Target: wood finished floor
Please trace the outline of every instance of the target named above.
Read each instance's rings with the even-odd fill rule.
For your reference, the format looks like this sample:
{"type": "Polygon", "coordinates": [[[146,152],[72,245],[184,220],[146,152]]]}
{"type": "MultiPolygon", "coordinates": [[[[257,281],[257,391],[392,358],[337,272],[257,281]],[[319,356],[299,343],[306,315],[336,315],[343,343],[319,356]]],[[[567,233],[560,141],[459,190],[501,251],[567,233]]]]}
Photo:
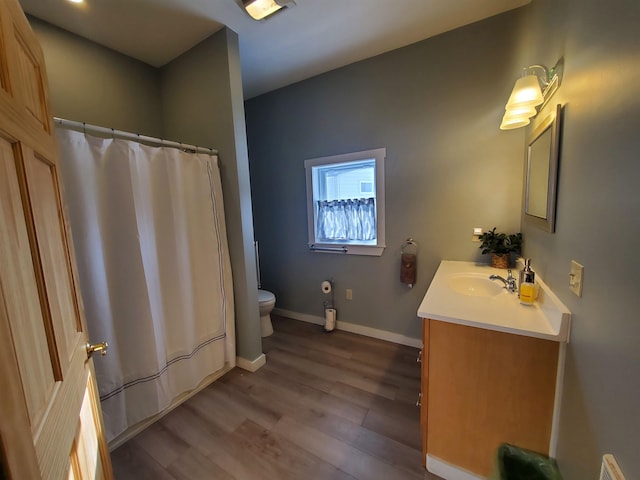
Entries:
{"type": "Polygon", "coordinates": [[[274,335],[263,340],[263,347],[267,357],[266,365],[253,374],[236,368],[112,453],[114,472],[117,480],[235,479],[240,480],[337,479],[346,480],[439,479],[425,472],[421,464],[419,422],[419,410],[415,405],[420,385],[420,368],[416,361],[417,349],[339,331],[327,334],[318,326],[274,316],[274,335]]]}

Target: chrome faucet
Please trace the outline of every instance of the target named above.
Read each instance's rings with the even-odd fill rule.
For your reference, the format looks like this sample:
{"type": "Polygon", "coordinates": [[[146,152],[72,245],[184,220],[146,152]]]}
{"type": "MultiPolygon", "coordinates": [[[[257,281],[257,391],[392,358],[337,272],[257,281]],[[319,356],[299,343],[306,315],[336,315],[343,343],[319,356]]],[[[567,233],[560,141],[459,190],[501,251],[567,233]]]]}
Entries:
{"type": "Polygon", "coordinates": [[[499,275],[490,275],[489,278],[491,280],[501,280],[504,284],[504,288],[511,292],[511,293],[515,292],[517,288],[516,281],[515,277],[512,276],[512,271],[510,268],[508,271],[508,275],[506,279],[499,275]]]}

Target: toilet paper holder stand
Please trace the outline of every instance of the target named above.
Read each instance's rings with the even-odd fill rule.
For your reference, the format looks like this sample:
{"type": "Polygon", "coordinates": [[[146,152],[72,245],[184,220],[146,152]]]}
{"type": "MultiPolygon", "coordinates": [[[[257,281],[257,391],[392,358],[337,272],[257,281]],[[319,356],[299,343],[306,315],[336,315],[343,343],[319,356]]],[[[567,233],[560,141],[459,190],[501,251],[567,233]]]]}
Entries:
{"type": "Polygon", "coordinates": [[[330,295],[329,300],[324,300],[323,302],[323,306],[325,310],[329,308],[334,308],[334,287],[333,289],[334,283],[333,278],[323,282],[323,293],[326,295],[330,295]],[[324,286],[325,282],[330,284],[329,285],[329,291],[327,292],[325,291],[324,286]]]}
{"type": "Polygon", "coordinates": [[[334,296],[333,279],[322,281],[322,290],[325,295],[330,295],[329,300],[323,300],[324,312],[324,319],[325,317],[324,328],[325,332],[329,332],[333,331],[336,327],[336,313],[334,305],[334,296]]]}

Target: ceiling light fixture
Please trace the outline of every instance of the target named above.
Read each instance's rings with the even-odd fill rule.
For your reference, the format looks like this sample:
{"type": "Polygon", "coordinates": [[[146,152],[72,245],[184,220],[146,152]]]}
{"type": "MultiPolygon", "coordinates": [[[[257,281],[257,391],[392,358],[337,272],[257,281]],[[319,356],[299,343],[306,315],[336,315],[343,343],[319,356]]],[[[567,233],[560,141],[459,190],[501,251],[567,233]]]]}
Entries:
{"type": "Polygon", "coordinates": [[[243,6],[247,13],[255,20],[262,20],[278,12],[284,8],[295,5],[295,0],[242,0],[243,6]]]}
{"type": "Polygon", "coordinates": [[[531,119],[541,110],[558,88],[561,80],[563,63],[561,58],[553,68],[549,69],[542,65],[534,65],[524,68],[521,76],[516,82],[505,108],[505,113],[500,126],[501,131],[518,128],[528,125],[531,119]]]}
{"type": "Polygon", "coordinates": [[[84,3],[84,0],[68,0],[69,2],[78,4],[83,3],[84,3]]]}

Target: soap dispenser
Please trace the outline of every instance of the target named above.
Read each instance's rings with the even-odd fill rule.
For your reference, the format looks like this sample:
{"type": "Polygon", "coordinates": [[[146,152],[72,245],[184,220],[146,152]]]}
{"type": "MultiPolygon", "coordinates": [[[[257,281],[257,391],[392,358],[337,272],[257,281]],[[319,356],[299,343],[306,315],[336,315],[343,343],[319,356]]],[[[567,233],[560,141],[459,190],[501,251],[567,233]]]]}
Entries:
{"type": "Polygon", "coordinates": [[[531,268],[531,259],[525,259],[524,269],[520,272],[519,281],[519,295],[520,303],[524,305],[533,305],[535,301],[536,297],[535,277],[535,273],[531,268]]]}

